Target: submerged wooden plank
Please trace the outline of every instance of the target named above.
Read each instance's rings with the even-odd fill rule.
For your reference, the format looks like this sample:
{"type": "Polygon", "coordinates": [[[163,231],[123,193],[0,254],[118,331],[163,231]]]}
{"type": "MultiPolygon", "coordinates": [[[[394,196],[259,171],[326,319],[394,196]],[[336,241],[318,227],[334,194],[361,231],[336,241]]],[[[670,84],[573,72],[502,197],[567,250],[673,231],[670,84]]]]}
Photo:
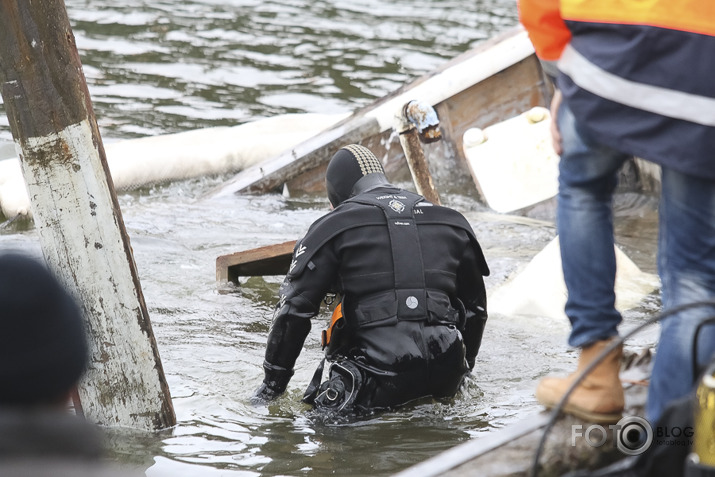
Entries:
{"type": "Polygon", "coordinates": [[[283,243],[265,246],[221,256],[216,259],[216,278],[220,285],[229,282],[238,283],[238,277],[245,276],[284,275],[288,272],[293,251],[296,241],[289,241],[283,243]]]}

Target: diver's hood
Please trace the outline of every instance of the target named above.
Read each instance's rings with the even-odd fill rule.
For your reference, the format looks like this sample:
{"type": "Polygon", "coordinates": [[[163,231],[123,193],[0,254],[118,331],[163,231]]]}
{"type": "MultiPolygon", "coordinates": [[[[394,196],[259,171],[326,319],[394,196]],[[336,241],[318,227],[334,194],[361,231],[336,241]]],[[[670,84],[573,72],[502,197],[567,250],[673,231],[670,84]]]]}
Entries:
{"type": "Polygon", "coordinates": [[[331,159],[326,172],[326,186],[329,200],[334,208],[350,197],[383,184],[389,185],[381,163],[370,150],[360,145],[353,144],[341,148],[331,159]]]}

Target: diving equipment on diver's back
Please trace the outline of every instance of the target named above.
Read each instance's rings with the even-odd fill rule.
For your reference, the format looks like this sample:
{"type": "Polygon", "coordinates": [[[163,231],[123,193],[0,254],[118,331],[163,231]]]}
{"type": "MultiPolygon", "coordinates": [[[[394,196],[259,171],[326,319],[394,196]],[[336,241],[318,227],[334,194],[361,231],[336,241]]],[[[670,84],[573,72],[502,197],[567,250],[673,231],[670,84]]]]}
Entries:
{"type": "MultiPolygon", "coordinates": [[[[328,412],[358,415],[381,409],[395,407],[417,398],[429,396],[448,397],[456,392],[469,369],[461,330],[465,327],[466,313],[463,303],[443,290],[427,285],[422,246],[417,224],[428,216],[422,209],[433,206],[417,194],[390,188],[388,194],[384,190],[364,193],[349,199],[332,212],[334,220],[351,216],[346,210],[367,210],[372,218],[382,216],[382,228],[386,225],[384,259],[390,261],[392,266],[391,279],[385,289],[371,293],[347,293],[334,311],[328,328],[321,333],[327,361],[332,363],[328,380],[320,384],[323,372],[322,361],[304,396],[304,401],[328,412]]],[[[446,213],[437,215],[440,227],[456,226],[463,231],[462,222],[446,213]]],[[[326,238],[315,232],[302,246],[311,251],[319,248],[315,241],[326,242],[326,238]]],[[[297,258],[299,262],[291,273],[300,275],[309,264],[312,253],[297,258]]],[[[346,230],[338,226],[347,235],[352,234],[352,227],[346,230]]],[[[355,224],[353,220],[343,222],[349,226],[355,224]]],[[[484,260],[479,249],[478,259],[484,260]]]]}

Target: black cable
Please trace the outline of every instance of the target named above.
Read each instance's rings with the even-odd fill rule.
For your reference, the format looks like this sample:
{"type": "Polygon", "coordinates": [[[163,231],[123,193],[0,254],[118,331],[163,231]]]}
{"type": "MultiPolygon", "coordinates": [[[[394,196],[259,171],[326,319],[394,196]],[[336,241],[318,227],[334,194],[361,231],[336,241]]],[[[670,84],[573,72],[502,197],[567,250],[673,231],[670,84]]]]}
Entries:
{"type": "Polygon", "coordinates": [[[698,341],[699,335],[703,327],[709,324],[715,324],[715,315],[699,323],[697,326],[694,334],[692,352],[692,374],[694,378],[700,375],[700,370],[698,364],[698,341]]]}
{"type": "Polygon", "coordinates": [[[637,326],[622,336],[615,339],[579,374],[567,390],[559,402],[553,409],[548,422],[545,428],[534,456],[530,476],[536,477],[538,472],[540,458],[543,451],[548,434],[553,427],[569,397],[582,380],[596,368],[614,349],[623,344],[625,340],[629,338],[646,327],[673,315],[693,308],[709,306],[715,306],[715,300],[697,302],[681,305],[660,313],[637,326]]]}

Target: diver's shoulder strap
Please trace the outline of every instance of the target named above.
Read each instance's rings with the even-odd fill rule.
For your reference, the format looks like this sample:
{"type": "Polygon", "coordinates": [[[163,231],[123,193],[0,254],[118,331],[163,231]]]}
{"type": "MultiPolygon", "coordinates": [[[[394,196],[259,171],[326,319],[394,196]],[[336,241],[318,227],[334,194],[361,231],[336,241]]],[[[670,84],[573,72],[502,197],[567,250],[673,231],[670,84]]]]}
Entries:
{"type": "Polygon", "coordinates": [[[391,246],[396,294],[398,304],[397,317],[402,320],[418,320],[427,318],[427,303],[424,267],[421,246],[414,211],[416,203],[423,202],[424,198],[420,195],[403,190],[387,193],[379,191],[365,193],[348,200],[352,202],[356,202],[377,207],[382,210],[386,218],[389,232],[391,246]]]}
{"type": "Polygon", "coordinates": [[[437,224],[450,226],[464,230],[467,234],[477,257],[483,275],[488,276],[490,272],[480,245],[471,226],[465,217],[455,209],[433,204],[425,200],[423,196],[408,191],[400,190],[389,192],[371,191],[349,199],[345,202],[355,202],[373,205],[381,208],[388,219],[402,217],[407,211],[414,218],[417,225],[437,224]]]}
{"type": "Polygon", "coordinates": [[[447,207],[435,205],[425,201],[416,205],[415,214],[418,224],[440,224],[447,225],[464,230],[467,234],[474,250],[483,276],[488,276],[490,272],[481,247],[471,226],[465,217],[458,211],[447,207]]]}
{"type": "Polygon", "coordinates": [[[357,206],[353,204],[343,204],[313,223],[304,237],[296,243],[294,250],[291,264],[287,276],[293,278],[300,276],[308,265],[314,253],[335,236],[349,229],[366,225],[381,225],[385,223],[384,215],[376,209],[357,206]]]}

